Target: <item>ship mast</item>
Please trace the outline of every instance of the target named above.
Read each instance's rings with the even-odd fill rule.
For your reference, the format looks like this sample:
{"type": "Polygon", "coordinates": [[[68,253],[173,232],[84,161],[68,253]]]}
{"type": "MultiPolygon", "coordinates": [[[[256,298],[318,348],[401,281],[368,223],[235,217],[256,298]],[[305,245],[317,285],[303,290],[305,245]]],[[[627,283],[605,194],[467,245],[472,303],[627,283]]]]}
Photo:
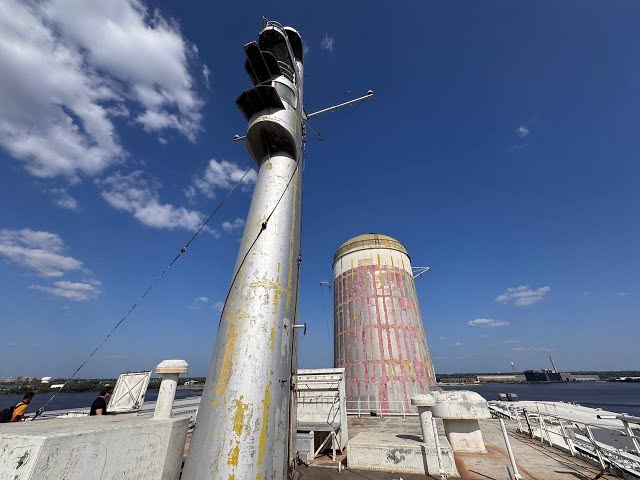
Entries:
{"type": "MultiPolygon", "coordinates": [[[[257,40],[245,45],[245,69],[254,86],[240,95],[235,102],[249,123],[245,136],[235,136],[236,141],[243,140],[258,169],[258,175],[228,295],[222,312],[214,351],[208,373],[182,478],[186,480],[222,479],[227,480],[286,479],[289,467],[291,426],[296,422],[291,400],[295,397],[293,380],[296,368],[296,334],[300,248],[302,161],[304,138],[304,124],[310,116],[332,111],[353,102],[337,105],[306,116],[303,107],[303,46],[301,37],[295,29],[266,20],[257,40]]],[[[374,93],[370,91],[356,101],[366,100],[374,93]]]]}

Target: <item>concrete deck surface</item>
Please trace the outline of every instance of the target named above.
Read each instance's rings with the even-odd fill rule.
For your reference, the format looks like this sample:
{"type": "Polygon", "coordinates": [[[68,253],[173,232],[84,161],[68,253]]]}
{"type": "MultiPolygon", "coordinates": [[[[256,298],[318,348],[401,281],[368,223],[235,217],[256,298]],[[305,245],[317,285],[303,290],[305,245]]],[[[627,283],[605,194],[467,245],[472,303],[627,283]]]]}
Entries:
{"type": "MultiPolygon", "coordinates": [[[[611,480],[619,478],[609,475],[602,475],[599,469],[589,464],[548,446],[541,447],[538,441],[531,440],[526,436],[516,433],[516,422],[506,421],[511,444],[520,473],[527,480],[611,480]]],[[[456,464],[463,480],[508,480],[506,467],[510,463],[498,421],[492,419],[480,422],[487,452],[483,454],[461,453],[456,454],[456,464]]],[[[320,458],[315,460],[310,467],[299,467],[300,480],[400,480],[414,480],[428,478],[423,475],[418,475],[355,470],[348,469],[339,474],[335,463],[330,467],[331,463],[328,458],[320,458]]],[[[362,417],[349,417],[349,436],[352,437],[362,432],[387,433],[392,436],[397,431],[410,436],[422,437],[418,417],[384,417],[362,417]]],[[[438,422],[440,432],[444,433],[441,422],[438,422]]]]}
{"type": "MultiPolygon", "coordinates": [[[[516,422],[506,421],[507,427],[514,456],[521,475],[527,480],[583,480],[594,479],[611,480],[619,478],[611,475],[602,475],[600,469],[547,445],[542,447],[539,442],[516,432],[516,422]]],[[[505,466],[510,464],[503,437],[498,421],[493,419],[480,422],[487,453],[483,454],[460,453],[456,454],[456,463],[462,478],[472,480],[502,480],[508,478],[505,466]]]]}

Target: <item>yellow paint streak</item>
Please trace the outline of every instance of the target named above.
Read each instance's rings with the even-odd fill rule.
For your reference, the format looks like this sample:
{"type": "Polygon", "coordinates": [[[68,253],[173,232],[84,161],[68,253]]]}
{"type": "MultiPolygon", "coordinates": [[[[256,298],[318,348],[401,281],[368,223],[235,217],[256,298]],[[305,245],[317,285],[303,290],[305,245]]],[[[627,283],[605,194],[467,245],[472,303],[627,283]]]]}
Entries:
{"type": "Polygon", "coordinates": [[[391,258],[391,262],[393,267],[395,267],[394,262],[393,256],[389,257],[391,258]]]}
{"type": "Polygon", "coordinates": [[[250,404],[243,402],[244,397],[242,394],[238,399],[234,400],[235,408],[236,408],[234,418],[234,431],[238,437],[242,434],[242,429],[243,427],[245,414],[250,404]]]}
{"type": "Polygon", "coordinates": [[[258,465],[262,465],[264,458],[266,446],[268,426],[270,401],[270,391],[271,381],[269,381],[265,388],[265,393],[263,401],[263,411],[260,435],[259,437],[258,454],[258,465]]]}
{"type": "Polygon", "coordinates": [[[270,349],[273,353],[274,349],[275,339],[275,326],[271,328],[269,341],[270,343],[270,349]]]}
{"type": "Polygon", "coordinates": [[[275,314],[279,305],[280,297],[283,293],[287,296],[287,300],[291,295],[291,291],[278,283],[268,280],[249,283],[249,287],[256,289],[260,287],[274,291],[273,308],[273,313],[275,314]]]}
{"type": "Polygon", "coordinates": [[[377,260],[379,267],[381,264],[381,259],[380,254],[377,254],[377,260]]]}
{"type": "Polygon", "coordinates": [[[214,408],[215,408],[215,403],[216,405],[215,399],[211,401],[211,407],[214,408]]]}
{"type": "Polygon", "coordinates": [[[294,174],[295,178],[293,180],[293,201],[292,218],[289,242],[290,242],[289,249],[289,265],[287,279],[286,306],[285,313],[289,313],[291,306],[291,298],[292,280],[294,264],[295,236],[296,232],[297,218],[298,192],[299,188],[300,170],[297,168],[294,174]]]}
{"type": "Polygon", "coordinates": [[[227,464],[233,466],[237,466],[238,464],[240,449],[239,444],[240,446],[240,441],[236,441],[234,447],[230,449],[229,453],[228,454],[228,459],[227,464]]]}
{"type": "Polygon", "coordinates": [[[235,345],[238,333],[237,325],[230,324],[226,339],[225,346],[220,368],[214,391],[216,397],[220,396],[225,392],[231,375],[232,367],[233,354],[235,350],[235,345]]]}

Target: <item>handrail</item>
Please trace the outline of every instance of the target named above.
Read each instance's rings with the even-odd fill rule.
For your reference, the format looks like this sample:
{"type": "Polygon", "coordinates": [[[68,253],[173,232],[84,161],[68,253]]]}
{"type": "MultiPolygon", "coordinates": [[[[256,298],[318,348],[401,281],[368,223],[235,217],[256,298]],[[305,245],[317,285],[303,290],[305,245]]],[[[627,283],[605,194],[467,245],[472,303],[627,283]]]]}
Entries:
{"type": "Polygon", "coordinates": [[[533,439],[539,438],[542,446],[546,441],[551,447],[566,451],[575,457],[579,456],[597,465],[604,471],[613,468],[640,477],[640,449],[629,423],[636,424],[637,417],[631,417],[624,415],[612,416],[602,415],[598,418],[615,419],[620,421],[624,424],[620,426],[596,424],[564,417],[558,414],[548,413],[548,409],[543,413],[537,404],[535,410],[512,405],[490,403],[489,407],[493,416],[499,418],[507,418],[518,421],[517,431],[527,435],[533,439]],[[610,430],[631,438],[635,452],[622,450],[603,442],[596,440],[593,434],[592,428],[610,430]],[[523,417],[527,425],[526,429],[521,421],[523,417]]]}

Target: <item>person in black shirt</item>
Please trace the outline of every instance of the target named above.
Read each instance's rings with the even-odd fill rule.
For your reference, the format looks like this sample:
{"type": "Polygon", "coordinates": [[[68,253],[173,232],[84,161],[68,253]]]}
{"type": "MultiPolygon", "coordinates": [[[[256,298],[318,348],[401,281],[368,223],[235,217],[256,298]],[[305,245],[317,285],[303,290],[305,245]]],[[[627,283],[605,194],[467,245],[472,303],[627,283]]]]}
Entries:
{"type": "Polygon", "coordinates": [[[91,406],[90,416],[101,415],[107,415],[107,405],[106,401],[110,396],[112,391],[112,387],[106,387],[101,390],[99,397],[94,400],[91,406]]]}

